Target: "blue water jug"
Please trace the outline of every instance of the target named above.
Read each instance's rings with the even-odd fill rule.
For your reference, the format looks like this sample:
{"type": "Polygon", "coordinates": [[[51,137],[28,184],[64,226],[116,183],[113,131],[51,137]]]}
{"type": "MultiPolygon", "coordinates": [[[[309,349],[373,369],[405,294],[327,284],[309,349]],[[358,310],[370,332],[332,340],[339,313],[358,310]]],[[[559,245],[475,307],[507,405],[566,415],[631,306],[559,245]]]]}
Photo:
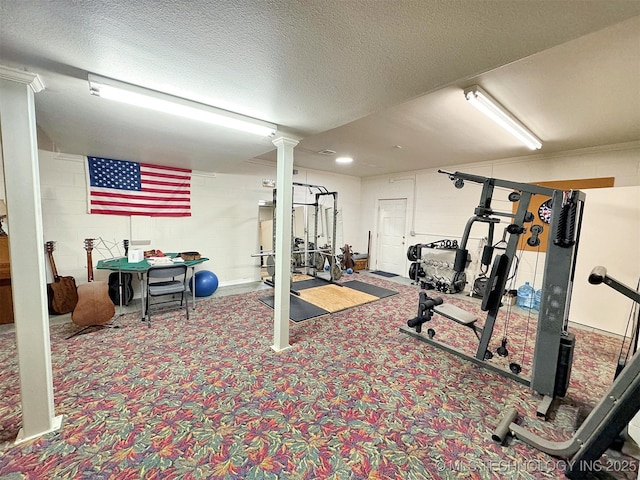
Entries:
{"type": "Polygon", "coordinates": [[[540,309],[540,305],[541,299],[542,289],[538,289],[540,290],[535,291],[534,299],[534,303],[533,308],[537,311],[541,310],[540,309]]]}
{"type": "Polygon", "coordinates": [[[517,289],[517,305],[522,308],[529,309],[533,307],[534,303],[535,290],[528,282],[524,282],[526,283],[517,289]]]}

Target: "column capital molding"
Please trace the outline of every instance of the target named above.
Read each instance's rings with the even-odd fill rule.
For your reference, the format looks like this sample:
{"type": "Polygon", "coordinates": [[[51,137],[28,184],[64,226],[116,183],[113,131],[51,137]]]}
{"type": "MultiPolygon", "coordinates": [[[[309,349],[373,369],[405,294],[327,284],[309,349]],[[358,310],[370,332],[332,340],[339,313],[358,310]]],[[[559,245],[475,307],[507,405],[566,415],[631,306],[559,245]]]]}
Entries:
{"type": "Polygon", "coordinates": [[[272,138],[272,143],[277,147],[283,146],[287,146],[294,147],[298,145],[300,138],[287,134],[281,135],[276,134],[276,137],[272,138]]]}
{"type": "Polygon", "coordinates": [[[38,93],[45,89],[45,85],[39,75],[37,74],[26,71],[0,65],[0,80],[8,80],[27,85],[32,89],[34,93],[38,93]]]}

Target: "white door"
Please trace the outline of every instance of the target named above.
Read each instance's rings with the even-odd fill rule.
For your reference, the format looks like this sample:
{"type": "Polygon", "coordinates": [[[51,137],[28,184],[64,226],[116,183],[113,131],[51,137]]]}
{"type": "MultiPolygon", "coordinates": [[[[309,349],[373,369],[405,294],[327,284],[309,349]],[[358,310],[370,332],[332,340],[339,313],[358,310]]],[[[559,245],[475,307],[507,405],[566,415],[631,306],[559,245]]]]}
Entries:
{"type": "Polygon", "coordinates": [[[379,201],[378,216],[378,240],[376,268],[383,271],[403,276],[409,276],[405,270],[406,262],[405,230],[406,226],[406,210],[407,198],[401,199],[385,199],[379,201]]]}

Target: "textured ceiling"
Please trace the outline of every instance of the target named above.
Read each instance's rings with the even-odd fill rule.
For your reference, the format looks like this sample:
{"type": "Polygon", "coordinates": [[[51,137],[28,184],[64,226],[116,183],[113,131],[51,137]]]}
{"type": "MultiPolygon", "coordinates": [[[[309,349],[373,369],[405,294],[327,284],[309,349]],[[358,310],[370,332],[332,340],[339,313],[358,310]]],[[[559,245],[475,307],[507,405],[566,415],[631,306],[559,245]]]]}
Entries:
{"type": "MultiPolygon", "coordinates": [[[[298,165],[312,167],[320,162],[331,163],[333,159],[316,153],[325,148],[352,154],[358,159],[358,164],[340,170],[355,175],[372,175],[531,155],[546,154],[639,141],[640,135],[640,18],[636,18],[569,42],[470,79],[463,79],[430,93],[338,128],[304,139],[297,150],[296,160],[298,165]],[[463,88],[479,83],[530,127],[543,142],[543,150],[532,152],[468,104],[464,98],[463,88]]],[[[268,160],[273,155],[267,154],[262,157],[268,160]]]]}
{"type": "Polygon", "coordinates": [[[206,1],[85,1],[81,2],[0,0],[0,64],[39,73],[48,88],[36,96],[37,124],[56,150],[73,154],[90,154],[224,172],[247,168],[246,160],[256,157],[273,162],[271,141],[117,104],[88,95],[87,73],[94,73],[206,103],[278,124],[281,128],[305,137],[296,151],[296,165],[364,176],[469,161],[524,155],[527,151],[500,133],[466,106],[459,88],[479,82],[531,127],[545,142],[544,152],[636,140],[640,137],[638,83],[640,72],[639,2],[635,1],[478,0],[442,1],[327,0],[306,2],[284,0],[206,1]],[[354,165],[337,169],[332,158],[313,153],[327,148],[356,157],[354,165]],[[609,120],[620,113],[622,125],[609,120]]]}

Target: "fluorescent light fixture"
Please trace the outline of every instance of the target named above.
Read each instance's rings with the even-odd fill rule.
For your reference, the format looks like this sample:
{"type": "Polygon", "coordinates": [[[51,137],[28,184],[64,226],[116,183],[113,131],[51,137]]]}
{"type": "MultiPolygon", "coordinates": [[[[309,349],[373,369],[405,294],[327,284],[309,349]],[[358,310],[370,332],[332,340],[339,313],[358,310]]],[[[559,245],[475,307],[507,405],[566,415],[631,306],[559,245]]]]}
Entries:
{"type": "Polygon", "coordinates": [[[277,129],[276,125],[236,113],[200,103],[134,85],[95,75],[89,73],[88,80],[91,94],[97,96],[156,111],[175,115],[262,136],[269,136],[274,135],[277,129]]]}
{"type": "Polygon", "coordinates": [[[514,116],[501,105],[479,86],[475,85],[464,90],[465,98],[475,107],[517,138],[532,150],[540,149],[542,145],[541,141],[514,116]]]}
{"type": "Polygon", "coordinates": [[[345,156],[341,156],[336,158],[336,163],[344,164],[348,164],[353,162],[353,158],[351,157],[345,156]]]}

